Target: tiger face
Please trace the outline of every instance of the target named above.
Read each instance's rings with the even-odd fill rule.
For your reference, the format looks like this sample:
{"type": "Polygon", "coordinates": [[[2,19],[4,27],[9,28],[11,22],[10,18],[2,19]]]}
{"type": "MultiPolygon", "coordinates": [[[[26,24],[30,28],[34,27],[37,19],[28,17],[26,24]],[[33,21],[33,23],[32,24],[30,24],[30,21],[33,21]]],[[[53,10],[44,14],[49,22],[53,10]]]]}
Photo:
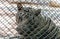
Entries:
{"type": "MultiPolygon", "coordinates": [[[[18,9],[18,13],[16,15],[16,20],[18,24],[21,23],[19,24],[23,23],[22,24],[29,22],[28,21],[33,19],[39,15],[41,11],[41,9],[35,10],[37,9],[33,9],[29,7],[27,8],[21,8],[21,10],[18,9]]],[[[18,6],[18,8],[19,8],[19,7],[18,6]]]]}

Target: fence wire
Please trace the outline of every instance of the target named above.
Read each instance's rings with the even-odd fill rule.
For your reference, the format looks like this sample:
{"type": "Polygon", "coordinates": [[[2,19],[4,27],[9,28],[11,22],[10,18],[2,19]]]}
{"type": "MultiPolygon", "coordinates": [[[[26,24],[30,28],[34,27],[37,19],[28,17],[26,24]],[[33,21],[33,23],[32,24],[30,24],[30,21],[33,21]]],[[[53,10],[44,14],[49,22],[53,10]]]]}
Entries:
{"type": "MultiPolygon", "coordinates": [[[[15,36],[18,35],[18,32],[15,29],[17,27],[17,24],[16,24],[16,17],[15,17],[17,12],[17,5],[16,4],[10,4],[8,1],[5,0],[5,1],[4,0],[2,1],[2,0],[0,0],[0,36],[11,36],[12,37],[12,36],[15,36]]],[[[47,6],[37,6],[37,9],[38,7],[42,9],[42,12],[41,11],[42,15],[47,16],[47,17],[50,17],[52,20],[58,27],[60,27],[60,8],[53,8],[48,6],[48,7],[47,6]]],[[[44,0],[38,1],[42,5],[43,4],[43,5],[47,5],[48,2],[46,2],[46,0],[45,0],[45,2],[42,2],[44,0]],[[42,2],[42,3],[41,2],[42,2]],[[46,2],[46,3],[45,2],[46,2]]],[[[28,0],[24,0],[24,1],[28,1],[28,0]]],[[[31,2],[31,0],[29,0],[29,2],[31,2]]],[[[33,2],[37,2],[37,1],[33,1],[33,2]]],[[[22,0],[21,0],[22,1],[22,0]]],[[[32,6],[31,6],[32,7],[32,6]]],[[[35,7],[34,8],[35,8],[35,7]]]]}
{"type": "Polygon", "coordinates": [[[5,1],[0,1],[0,34],[4,36],[11,35],[13,35],[13,37],[16,33],[15,27],[16,27],[15,15],[17,12],[17,8],[16,7],[18,6],[14,5],[9,4],[7,1],[3,2],[5,1]]]}

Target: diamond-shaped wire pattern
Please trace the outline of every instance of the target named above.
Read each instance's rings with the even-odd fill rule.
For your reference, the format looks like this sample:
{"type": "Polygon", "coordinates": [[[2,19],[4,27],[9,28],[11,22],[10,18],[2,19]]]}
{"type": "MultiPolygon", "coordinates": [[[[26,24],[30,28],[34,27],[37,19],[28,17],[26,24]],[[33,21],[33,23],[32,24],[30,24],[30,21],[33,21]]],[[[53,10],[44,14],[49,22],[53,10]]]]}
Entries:
{"type": "Polygon", "coordinates": [[[17,33],[16,32],[15,27],[17,26],[16,23],[15,19],[15,15],[17,12],[16,13],[17,9],[16,7],[18,6],[14,5],[9,4],[7,1],[3,2],[5,1],[0,1],[0,34],[5,35],[3,36],[11,35],[15,36],[13,35],[17,33]],[[14,32],[13,33],[13,31],[14,31],[14,32]],[[9,33],[10,33],[10,34],[9,35],[9,33]]]}
{"type": "MultiPolygon", "coordinates": [[[[33,3],[37,3],[38,4],[39,3],[41,6],[38,5],[37,6],[34,6],[34,5],[23,5],[24,7],[28,7],[29,6],[29,7],[35,8],[35,9],[41,9],[41,13],[43,16],[49,17],[55,23],[56,26],[60,27],[60,8],[53,8],[53,7],[45,6],[48,5],[48,4],[51,0],[8,0],[8,1],[7,0],[0,0],[0,36],[2,36],[1,38],[5,36],[8,36],[5,39],[8,39],[8,37],[11,37],[10,39],[13,39],[14,38],[14,36],[17,36],[16,38],[18,38],[21,39],[19,38],[20,35],[18,34],[18,32],[16,31],[16,28],[18,26],[16,22],[16,14],[18,12],[18,9],[16,4],[10,4],[8,1],[19,1],[19,2],[22,2],[25,1],[25,2],[33,2],[33,3]],[[17,35],[18,35],[18,36],[17,35]]],[[[34,27],[31,28],[32,30],[36,30],[36,32],[38,32],[37,36],[38,36],[39,32],[38,32],[39,28],[36,29],[33,29],[34,27]]],[[[30,30],[31,34],[30,35],[35,34],[32,32],[30,30]]],[[[27,31],[28,33],[27,34],[29,33],[29,31],[28,28],[26,28],[28,31],[27,31]]],[[[55,27],[54,31],[57,30],[55,27]]],[[[36,38],[33,38],[33,39],[36,39],[36,38]]],[[[56,34],[57,32],[55,33],[56,34]]],[[[26,38],[29,39],[29,38],[26,38]]],[[[34,26],[32,25],[32,26],[34,26]]],[[[39,39],[39,37],[38,38],[39,39]]],[[[29,24],[28,24],[29,25],[29,24]]],[[[24,27],[25,28],[25,27],[24,27]]],[[[47,31],[48,31],[48,30],[47,31]]],[[[26,32],[26,31],[25,31],[26,32]]],[[[25,35],[25,34],[24,34],[25,35]]],[[[48,37],[48,36],[47,36],[48,37]]],[[[46,39],[47,39],[47,38],[46,39]]]]}

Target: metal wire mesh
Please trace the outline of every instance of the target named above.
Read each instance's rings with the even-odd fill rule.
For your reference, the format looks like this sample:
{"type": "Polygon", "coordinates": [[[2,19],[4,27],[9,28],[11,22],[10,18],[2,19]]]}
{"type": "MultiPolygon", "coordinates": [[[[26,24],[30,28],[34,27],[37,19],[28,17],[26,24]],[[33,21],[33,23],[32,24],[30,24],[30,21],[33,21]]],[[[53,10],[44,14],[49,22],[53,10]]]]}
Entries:
{"type": "MultiPolygon", "coordinates": [[[[5,0],[0,0],[0,34],[1,36],[11,36],[12,38],[13,36],[17,36],[18,35],[18,32],[15,29],[17,27],[17,24],[16,24],[16,17],[15,17],[17,12],[17,5],[16,4],[11,4],[8,1],[17,1],[17,0],[8,0],[8,1],[5,0]]],[[[38,8],[41,8],[42,9],[42,12],[41,11],[42,15],[46,16],[52,19],[53,22],[59,27],[60,27],[60,16],[59,16],[60,15],[60,8],[53,8],[48,6],[40,6],[38,5],[38,6],[33,6],[31,5],[29,7],[32,7],[38,9],[38,8]]],[[[28,0],[23,0],[23,1],[34,2],[34,3],[39,3],[40,5],[47,5],[49,1],[50,2],[50,0],[48,1],[47,0],[44,1],[42,0],[41,1],[39,0],[38,2],[37,0],[29,0],[29,1],[28,0]],[[46,1],[47,1],[47,2],[46,1]]],[[[28,7],[28,6],[24,5],[25,7],[28,7]]],[[[22,0],[21,1],[22,1],[22,0]]]]}
{"type": "Polygon", "coordinates": [[[8,1],[3,2],[5,1],[0,1],[0,34],[4,36],[5,36],[9,35],[10,32],[10,35],[15,35],[16,33],[16,31],[14,30],[16,26],[15,15],[17,13],[16,10],[17,12],[16,5],[12,5],[7,2],[8,1]],[[14,32],[13,33],[13,31],[14,31],[14,32]]]}

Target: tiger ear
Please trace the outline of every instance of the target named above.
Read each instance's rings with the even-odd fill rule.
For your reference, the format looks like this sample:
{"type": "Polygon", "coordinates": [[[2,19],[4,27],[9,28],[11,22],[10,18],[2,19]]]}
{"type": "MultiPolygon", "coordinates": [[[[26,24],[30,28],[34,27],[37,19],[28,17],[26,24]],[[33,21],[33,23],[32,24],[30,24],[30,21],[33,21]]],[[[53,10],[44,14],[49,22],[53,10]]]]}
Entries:
{"type": "Polygon", "coordinates": [[[41,13],[41,9],[37,9],[39,10],[36,10],[35,15],[37,16],[41,13]]]}

